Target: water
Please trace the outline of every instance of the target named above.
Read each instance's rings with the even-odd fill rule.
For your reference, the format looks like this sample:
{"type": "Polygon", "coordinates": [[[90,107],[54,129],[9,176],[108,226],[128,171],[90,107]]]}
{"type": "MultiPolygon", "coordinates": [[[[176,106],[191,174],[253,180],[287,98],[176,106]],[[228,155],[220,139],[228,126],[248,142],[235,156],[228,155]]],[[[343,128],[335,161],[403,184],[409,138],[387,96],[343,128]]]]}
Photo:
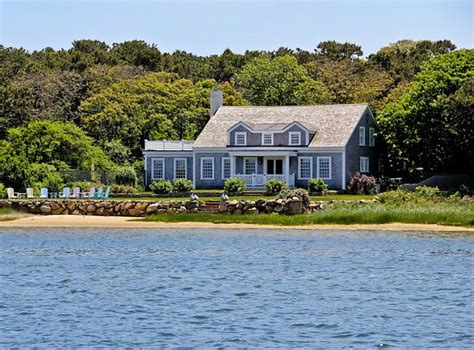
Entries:
{"type": "Polygon", "coordinates": [[[458,234],[339,232],[315,232],[288,230],[274,232],[263,230],[228,230],[224,232],[199,230],[52,229],[0,230],[0,348],[143,347],[312,348],[373,348],[382,347],[415,348],[473,348],[474,237],[458,234]]]}

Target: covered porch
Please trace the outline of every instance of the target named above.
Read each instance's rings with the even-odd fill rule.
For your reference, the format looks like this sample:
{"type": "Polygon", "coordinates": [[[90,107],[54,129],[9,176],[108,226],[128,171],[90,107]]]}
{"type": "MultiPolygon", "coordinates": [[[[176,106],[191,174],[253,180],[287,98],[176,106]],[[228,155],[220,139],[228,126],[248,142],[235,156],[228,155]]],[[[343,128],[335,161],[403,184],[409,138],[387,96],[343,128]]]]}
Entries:
{"type": "Polygon", "coordinates": [[[286,182],[289,187],[295,187],[295,173],[291,171],[290,157],[296,157],[298,152],[290,151],[262,151],[256,152],[254,150],[250,152],[241,151],[229,152],[231,169],[230,168],[231,177],[235,177],[244,180],[248,188],[264,188],[268,180],[273,179],[282,180],[286,182]]]}

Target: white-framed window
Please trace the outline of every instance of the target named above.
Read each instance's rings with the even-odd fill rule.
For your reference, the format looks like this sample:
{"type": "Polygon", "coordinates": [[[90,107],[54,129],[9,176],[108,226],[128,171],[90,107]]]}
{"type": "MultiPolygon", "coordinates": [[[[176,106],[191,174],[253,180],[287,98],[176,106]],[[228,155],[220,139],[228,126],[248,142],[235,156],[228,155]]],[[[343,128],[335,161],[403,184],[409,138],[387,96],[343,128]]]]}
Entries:
{"type": "Polygon", "coordinates": [[[375,146],[375,128],[371,127],[369,129],[369,146],[371,147],[375,146]]]}
{"type": "Polygon", "coordinates": [[[175,158],[174,161],[174,179],[188,178],[187,177],[187,159],[185,158],[175,158]]]}
{"type": "Polygon", "coordinates": [[[245,132],[235,132],[235,145],[241,146],[245,146],[247,143],[247,133],[245,132]]]}
{"type": "Polygon", "coordinates": [[[369,157],[360,157],[360,172],[363,173],[369,173],[369,157]]]}
{"type": "Polygon", "coordinates": [[[165,174],[164,173],[165,169],[164,164],[164,158],[156,158],[152,159],[152,180],[159,180],[164,179],[165,174]]]}
{"type": "Polygon", "coordinates": [[[366,144],[365,138],[366,140],[365,133],[365,127],[361,126],[360,128],[359,126],[359,145],[361,146],[365,146],[366,144]]]}
{"type": "Polygon", "coordinates": [[[332,172],[331,167],[331,157],[317,157],[317,178],[320,178],[324,180],[330,180],[332,172]]]}
{"type": "Polygon", "coordinates": [[[247,175],[251,175],[256,173],[257,171],[257,159],[255,158],[244,158],[244,174],[247,175]]]}
{"type": "Polygon", "coordinates": [[[201,159],[201,180],[213,180],[214,178],[214,158],[212,157],[204,157],[202,158],[201,159]]]}
{"type": "Polygon", "coordinates": [[[301,145],[301,132],[289,132],[289,144],[292,145],[301,145]]]}
{"type": "Polygon", "coordinates": [[[226,157],[222,158],[222,178],[223,180],[227,179],[231,177],[231,160],[229,157],[226,157]]]}
{"type": "Polygon", "coordinates": [[[312,166],[313,158],[311,157],[299,157],[298,160],[298,178],[301,180],[308,179],[312,178],[312,166]]]}
{"type": "Polygon", "coordinates": [[[273,145],[273,133],[262,133],[262,145],[273,145]]]}

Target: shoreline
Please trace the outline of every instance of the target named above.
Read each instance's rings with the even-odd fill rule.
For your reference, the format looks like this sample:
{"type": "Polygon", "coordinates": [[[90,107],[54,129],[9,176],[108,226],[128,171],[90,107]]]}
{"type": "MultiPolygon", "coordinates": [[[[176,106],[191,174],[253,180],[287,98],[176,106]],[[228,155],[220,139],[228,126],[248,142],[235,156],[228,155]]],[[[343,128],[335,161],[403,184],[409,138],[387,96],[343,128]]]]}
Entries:
{"type": "Polygon", "coordinates": [[[190,228],[223,229],[274,229],[281,230],[286,229],[309,230],[339,230],[354,231],[358,230],[379,231],[408,231],[441,232],[455,232],[470,233],[474,234],[474,228],[470,228],[458,226],[448,226],[433,224],[411,224],[399,223],[377,224],[364,224],[342,225],[338,224],[330,225],[326,224],[322,225],[289,226],[273,225],[266,225],[231,223],[183,222],[170,223],[160,222],[154,222],[132,221],[138,219],[131,217],[93,216],[59,215],[50,215],[46,216],[34,215],[21,217],[8,221],[0,221],[0,228],[107,228],[190,228]]]}

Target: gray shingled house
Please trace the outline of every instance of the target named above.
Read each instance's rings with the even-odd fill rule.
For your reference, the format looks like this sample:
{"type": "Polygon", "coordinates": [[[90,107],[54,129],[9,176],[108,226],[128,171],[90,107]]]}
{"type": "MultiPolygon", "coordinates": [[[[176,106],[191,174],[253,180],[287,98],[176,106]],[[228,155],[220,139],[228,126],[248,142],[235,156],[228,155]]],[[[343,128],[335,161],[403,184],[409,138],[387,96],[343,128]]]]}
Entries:
{"type": "Polygon", "coordinates": [[[350,177],[357,172],[372,174],[376,170],[375,147],[375,121],[368,105],[364,104],[299,106],[250,106],[234,107],[222,106],[222,92],[215,89],[211,93],[210,120],[195,141],[145,141],[144,155],[147,185],[155,180],[187,178],[192,180],[196,188],[222,188],[226,179],[234,177],[243,179],[249,188],[263,188],[268,179],[280,179],[286,181],[289,187],[307,187],[307,181],[312,178],[321,178],[327,183],[330,189],[345,189],[350,177]]]}

